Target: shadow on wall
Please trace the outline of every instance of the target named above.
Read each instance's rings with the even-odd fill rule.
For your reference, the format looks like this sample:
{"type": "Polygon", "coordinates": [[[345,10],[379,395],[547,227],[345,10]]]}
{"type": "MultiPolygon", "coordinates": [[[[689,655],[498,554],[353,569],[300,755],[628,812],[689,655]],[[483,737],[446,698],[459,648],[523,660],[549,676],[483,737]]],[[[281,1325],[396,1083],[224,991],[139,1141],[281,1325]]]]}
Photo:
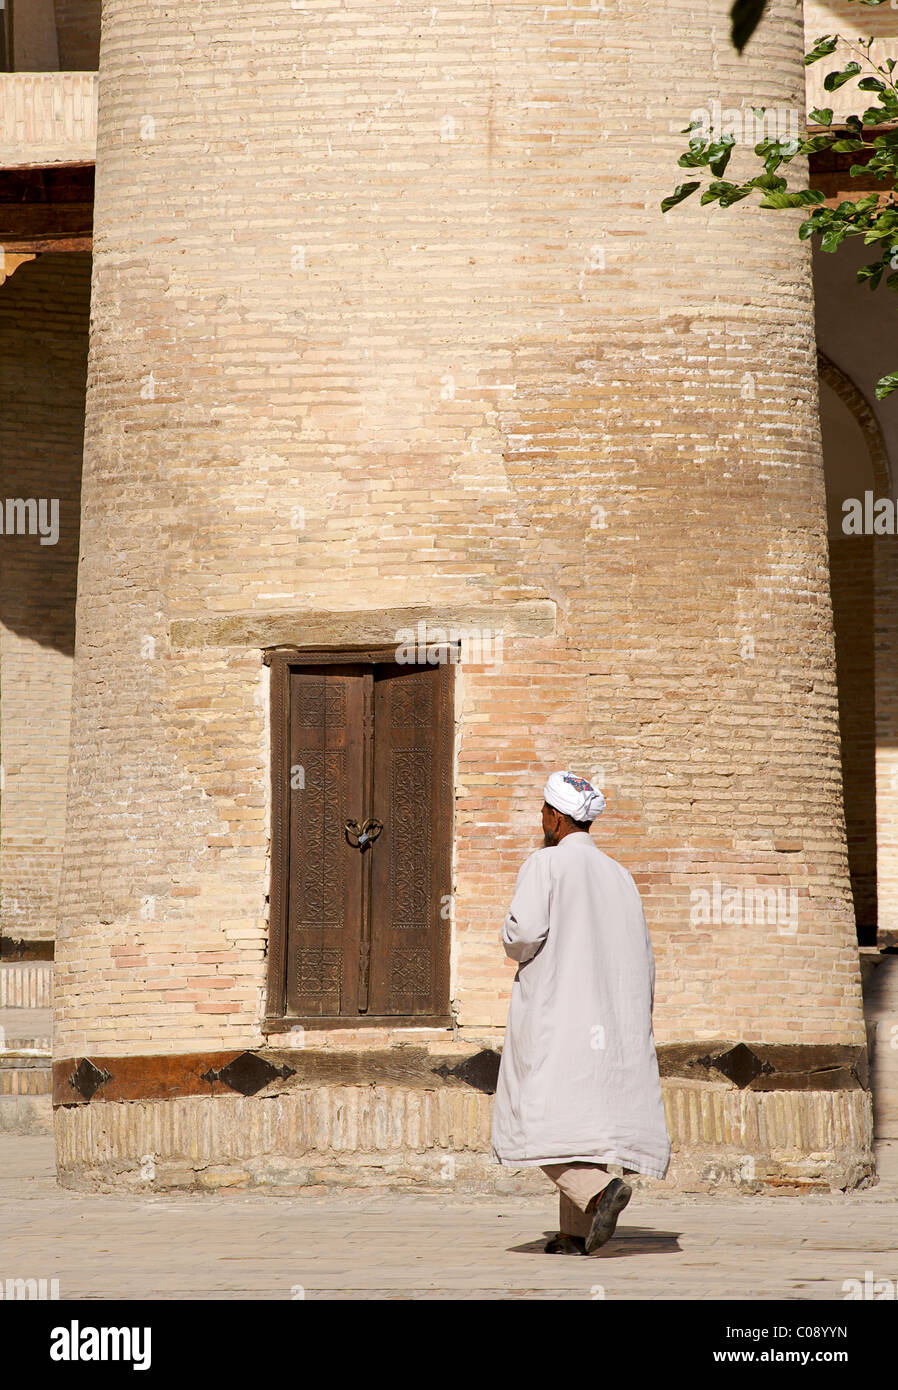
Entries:
{"type": "Polygon", "coordinates": [[[101,0],[5,0],[5,5],[0,6],[0,71],[35,72],[62,71],[98,71],[101,12],[101,0]]]}
{"type": "Polygon", "coordinates": [[[898,343],[893,361],[895,298],[890,290],[872,294],[856,282],[856,269],[871,257],[854,245],[832,257],[816,253],[814,266],[820,377],[820,408],[826,482],[831,586],[835,635],[844,800],[850,871],[859,941],[863,945],[876,945],[878,924],[883,925],[883,847],[892,837],[884,832],[894,819],[887,766],[898,743],[898,721],[887,690],[898,683],[898,633],[891,635],[889,572],[895,568],[897,538],[893,535],[849,534],[843,525],[849,499],[893,497],[891,457],[898,451],[898,398],[875,402],[875,381],[898,366],[898,343]]]}
{"type": "MultiPolygon", "coordinates": [[[[882,284],[874,293],[856,281],[857,269],[877,258],[856,239],[849,239],[833,254],[824,254],[814,247],[813,264],[817,345],[820,350],[854,385],[865,398],[881,433],[892,476],[898,459],[898,391],[882,401],[875,401],[876,381],[888,372],[898,370],[897,295],[882,284]]],[[[897,25],[898,15],[892,10],[897,25]]]]}
{"type": "Polygon", "coordinates": [[[70,657],[73,653],[80,510],[80,494],[89,318],[90,258],[88,254],[48,254],[22,265],[0,287],[0,503],[3,532],[0,536],[0,637],[9,632],[70,657]],[[8,508],[9,499],[43,501],[44,536],[33,526],[32,517],[41,518],[39,509],[8,508]]]}
{"type": "Polygon", "coordinates": [[[846,536],[841,530],[843,499],[863,496],[867,489],[880,493],[862,429],[847,403],[825,377],[832,372],[831,364],[825,364],[819,385],[829,524],[830,581],[835,637],[844,802],[851,883],[860,944],[875,944],[877,915],[877,850],[874,592],[874,536],[846,536]]]}

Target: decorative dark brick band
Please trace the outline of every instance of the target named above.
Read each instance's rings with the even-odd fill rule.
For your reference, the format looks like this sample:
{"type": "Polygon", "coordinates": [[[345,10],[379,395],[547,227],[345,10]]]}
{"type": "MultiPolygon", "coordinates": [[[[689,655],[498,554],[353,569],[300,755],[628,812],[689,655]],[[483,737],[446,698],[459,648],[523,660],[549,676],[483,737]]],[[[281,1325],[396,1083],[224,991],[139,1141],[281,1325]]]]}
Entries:
{"type": "Polygon", "coordinates": [[[789,1090],[838,1090],[869,1089],[868,1059],[864,1045],[747,1044],[727,1041],[662,1045],[657,1050],[661,1077],[685,1079],[727,1081],[740,1088],[756,1091],[789,1090]]]}
{"type": "MultiPolygon", "coordinates": [[[[93,1099],[115,1101],[167,1099],[196,1095],[232,1094],[253,1095],[272,1086],[280,1093],[308,1084],[400,1086],[433,1090],[437,1085],[468,1088],[490,1095],[495,1091],[501,1053],[485,1048],[465,1058],[435,1054],[423,1048],[405,1047],[367,1052],[320,1051],[262,1048],[250,1051],[157,1056],[73,1058],[53,1063],[53,1101],[56,1106],[84,1105],[93,1099]]],[[[670,1044],[657,1048],[661,1077],[722,1082],[747,1091],[868,1089],[867,1054],[863,1046],[754,1044],[726,1041],[670,1044]]]]}
{"type": "Polygon", "coordinates": [[[36,940],[32,941],[18,940],[7,937],[0,937],[0,961],[9,962],[54,961],[55,944],[53,940],[36,940]]]}

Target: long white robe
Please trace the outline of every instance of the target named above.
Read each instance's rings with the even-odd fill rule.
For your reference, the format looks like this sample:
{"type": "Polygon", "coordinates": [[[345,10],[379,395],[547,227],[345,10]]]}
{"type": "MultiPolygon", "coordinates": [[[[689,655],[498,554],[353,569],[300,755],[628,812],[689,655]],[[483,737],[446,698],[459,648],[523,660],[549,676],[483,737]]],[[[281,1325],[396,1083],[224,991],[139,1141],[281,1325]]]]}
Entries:
{"type": "Polygon", "coordinates": [[[507,955],[520,962],[513,985],[492,1120],[492,1156],[501,1164],[518,1167],[581,1161],[617,1165],[660,1179],[666,1175],[671,1155],[652,1027],[655,975],[654,955],[638,890],[629,872],[599,849],[587,832],[571,832],[556,846],[536,850],[522,865],[501,935],[507,955]]]}

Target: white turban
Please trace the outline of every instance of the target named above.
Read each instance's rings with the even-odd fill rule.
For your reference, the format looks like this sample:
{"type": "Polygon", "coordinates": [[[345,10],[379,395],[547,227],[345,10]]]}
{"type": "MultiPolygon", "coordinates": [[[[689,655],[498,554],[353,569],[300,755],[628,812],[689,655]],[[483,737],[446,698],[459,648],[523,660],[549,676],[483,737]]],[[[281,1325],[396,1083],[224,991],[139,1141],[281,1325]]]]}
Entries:
{"type": "Polygon", "coordinates": [[[606,804],[603,794],[587,780],[576,776],[569,771],[552,773],[544,787],[544,799],[551,806],[579,822],[590,822],[602,813],[606,804]]]}

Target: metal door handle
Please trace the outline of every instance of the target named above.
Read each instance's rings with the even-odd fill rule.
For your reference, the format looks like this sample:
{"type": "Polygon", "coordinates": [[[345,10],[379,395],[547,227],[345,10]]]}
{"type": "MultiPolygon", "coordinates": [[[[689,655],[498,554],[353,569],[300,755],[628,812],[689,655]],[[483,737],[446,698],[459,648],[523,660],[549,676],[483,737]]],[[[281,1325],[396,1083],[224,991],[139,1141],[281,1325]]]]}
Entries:
{"type": "Polygon", "coordinates": [[[383,830],[382,823],[373,818],[369,818],[360,826],[355,820],[347,820],[344,825],[344,832],[347,843],[363,852],[372,844],[383,830]]]}

